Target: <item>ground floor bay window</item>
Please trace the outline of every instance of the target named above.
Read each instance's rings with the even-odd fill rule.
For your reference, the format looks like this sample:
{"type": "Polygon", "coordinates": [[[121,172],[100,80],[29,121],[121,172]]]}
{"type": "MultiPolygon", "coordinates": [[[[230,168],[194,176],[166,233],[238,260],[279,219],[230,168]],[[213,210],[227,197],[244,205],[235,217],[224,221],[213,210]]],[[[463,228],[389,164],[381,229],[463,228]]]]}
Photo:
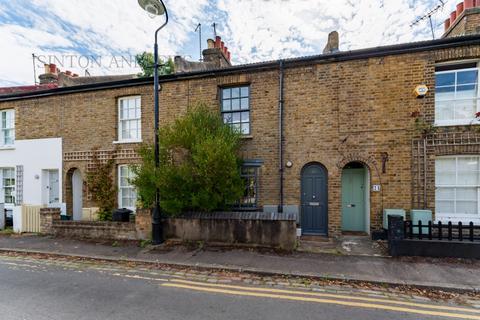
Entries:
{"type": "Polygon", "coordinates": [[[438,157],[435,161],[435,177],[436,191],[435,195],[436,199],[435,204],[436,220],[455,223],[461,222],[466,223],[472,221],[475,223],[480,223],[479,207],[480,203],[480,157],[476,156],[447,156],[445,157],[438,157]]]}
{"type": "Polygon", "coordinates": [[[135,187],[132,185],[131,181],[134,177],[134,173],[130,165],[119,165],[118,168],[118,187],[119,193],[118,200],[118,204],[120,208],[126,208],[134,211],[136,210],[137,194],[135,187]]]}

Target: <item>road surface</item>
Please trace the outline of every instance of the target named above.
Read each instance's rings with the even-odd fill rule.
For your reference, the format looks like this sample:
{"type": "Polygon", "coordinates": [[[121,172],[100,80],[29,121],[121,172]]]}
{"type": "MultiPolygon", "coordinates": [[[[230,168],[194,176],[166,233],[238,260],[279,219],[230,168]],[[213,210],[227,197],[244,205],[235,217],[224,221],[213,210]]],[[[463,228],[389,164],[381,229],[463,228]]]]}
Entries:
{"type": "Polygon", "coordinates": [[[387,319],[391,320],[398,319],[480,319],[480,310],[469,306],[459,306],[420,298],[412,299],[401,296],[367,293],[352,289],[335,291],[319,288],[315,290],[290,286],[268,285],[264,283],[246,283],[233,274],[232,280],[205,273],[167,271],[139,266],[129,266],[89,261],[6,255],[0,254],[0,320],[38,320],[99,319],[106,320],[135,319],[177,319],[181,320],[218,319],[240,320],[253,319],[387,319]]]}

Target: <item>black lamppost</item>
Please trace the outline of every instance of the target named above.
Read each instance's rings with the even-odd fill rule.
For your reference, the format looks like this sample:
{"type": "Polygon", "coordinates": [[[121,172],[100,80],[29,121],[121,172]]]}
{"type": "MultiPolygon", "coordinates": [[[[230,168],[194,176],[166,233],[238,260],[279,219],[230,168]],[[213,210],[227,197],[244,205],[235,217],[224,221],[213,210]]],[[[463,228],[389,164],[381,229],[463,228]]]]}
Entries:
{"type": "MultiPolygon", "coordinates": [[[[162,0],[137,0],[140,7],[146,11],[152,16],[158,16],[165,15],[165,21],[155,32],[154,55],[154,128],[155,136],[154,138],[155,166],[157,170],[159,167],[159,142],[158,138],[159,124],[159,88],[158,71],[159,67],[158,58],[158,33],[168,22],[168,15],[167,10],[162,0]]],[[[155,204],[152,215],[152,240],[153,244],[159,244],[163,242],[163,235],[161,223],[159,188],[156,189],[155,204]]]]}

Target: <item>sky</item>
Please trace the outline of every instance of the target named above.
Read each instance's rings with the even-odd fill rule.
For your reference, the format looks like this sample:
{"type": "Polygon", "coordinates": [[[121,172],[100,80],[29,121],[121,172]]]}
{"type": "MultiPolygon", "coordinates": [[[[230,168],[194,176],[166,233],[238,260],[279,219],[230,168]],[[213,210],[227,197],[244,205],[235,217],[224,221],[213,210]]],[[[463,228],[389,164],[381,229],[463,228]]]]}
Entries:
{"type": "MultiPolygon", "coordinates": [[[[216,31],[231,52],[233,64],[239,64],[318,54],[322,53],[329,31],[337,30],[340,35],[340,50],[344,51],[377,46],[433,39],[428,20],[424,20],[412,27],[411,23],[438,5],[439,0],[164,0],[170,16],[169,24],[159,33],[159,45],[160,55],[165,58],[180,55],[195,61],[199,59],[199,36],[195,29],[198,24],[202,24],[202,47],[206,48],[206,40],[214,36],[212,24],[216,23],[216,31]]],[[[55,62],[62,71],[69,70],[82,76],[86,74],[95,75],[136,73],[140,71],[133,61],[136,53],[153,50],[154,31],[163,21],[163,17],[152,18],[138,6],[137,0],[0,0],[0,86],[34,84],[34,71],[32,53],[36,55],[35,63],[37,74],[43,73],[43,63],[55,62]]],[[[443,31],[443,22],[459,1],[450,0],[432,16],[436,38],[440,37],[443,31]]]]}

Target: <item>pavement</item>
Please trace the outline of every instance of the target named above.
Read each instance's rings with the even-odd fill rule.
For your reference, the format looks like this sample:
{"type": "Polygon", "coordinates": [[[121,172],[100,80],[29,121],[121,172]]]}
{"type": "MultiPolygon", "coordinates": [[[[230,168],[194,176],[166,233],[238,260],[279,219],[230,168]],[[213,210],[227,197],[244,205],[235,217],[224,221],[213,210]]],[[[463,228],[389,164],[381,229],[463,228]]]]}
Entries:
{"type": "Polygon", "coordinates": [[[314,282],[306,283],[300,279],[289,279],[205,271],[185,270],[180,273],[178,269],[104,261],[14,254],[5,252],[0,254],[0,307],[2,320],[59,320],[67,319],[72,320],[175,319],[204,320],[229,319],[234,320],[257,319],[314,319],[334,320],[347,319],[390,319],[394,320],[467,319],[480,320],[480,299],[471,295],[459,294],[444,294],[440,296],[427,296],[393,289],[327,285],[314,282]]]}
{"type": "Polygon", "coordinates": [[[365,282],[395,286],[408,286],[449,291],[480,292],[480,260],[414,258],[410,257],[398,258],[379,256],[349,255],[325,253],[295,252],[291,254],[247,249],[238,249],[215,247],[205,247],[200,244],[191,247],[166,245],[142,248],[138,242],[123,243],[113,242],[100,243],[41,236],[0,236],[0,251],[10,251],[63,255],[106,260],[123,260],[202,269],[214,269],[268,275],[292,276],[358,282],[365,282]]]}

